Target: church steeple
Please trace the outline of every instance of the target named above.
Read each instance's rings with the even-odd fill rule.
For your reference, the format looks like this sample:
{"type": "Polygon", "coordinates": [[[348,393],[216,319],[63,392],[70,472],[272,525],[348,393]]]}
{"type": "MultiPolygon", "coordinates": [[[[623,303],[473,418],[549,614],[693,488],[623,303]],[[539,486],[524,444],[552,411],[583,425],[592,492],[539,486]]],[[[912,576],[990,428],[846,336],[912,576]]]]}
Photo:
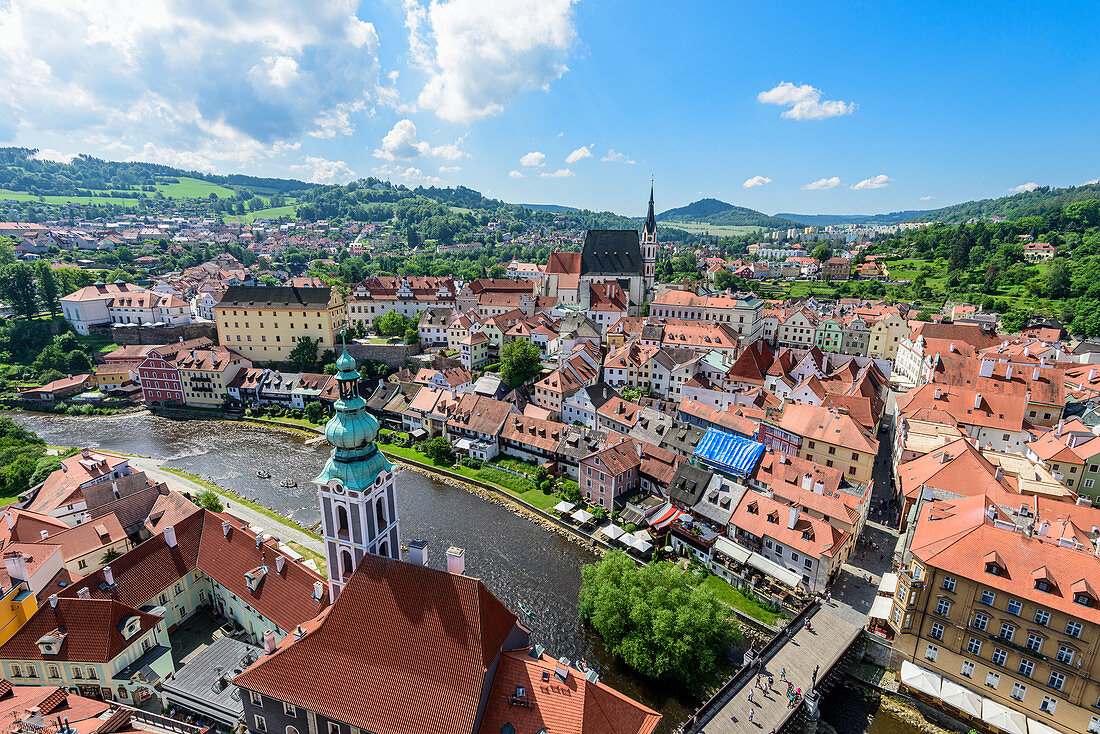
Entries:
{"type": "Polygon", "coordinates": [[[647,300],[651,298],[655,285],[655,271],[657,247],[657,226],[655,218],[653,186],[651,181],[651,193],[649,201],[648,210],[641,237],[641,246],[644,276],[644,287],[647,300]]]}
{"type": "Polygon", "coordinates": [[[355,368],[355,361],[345,349],[336,363],[339,398],[334,402],[335,413],[325,425],[325,437],[334,449],[321,472],[313,481],[318,487],[322,535],[325,543],[331,599],[335,599],[365,553],[371,553],[396,559],[400,558],[400,538],[397,518],[393,464],[384,456],[375,443],[381,423],[367,410],[366,402],[358,393],[359,375],[355,368]]]}
{"type": "Polygon", "coordinates": [[[648,206],[648,211],[643,230],[645,234],[652,234],[655,238],[656,230],[656,225],[654,209],[654,198],[653,187],[651,183],[651,193],[648,206]]]}

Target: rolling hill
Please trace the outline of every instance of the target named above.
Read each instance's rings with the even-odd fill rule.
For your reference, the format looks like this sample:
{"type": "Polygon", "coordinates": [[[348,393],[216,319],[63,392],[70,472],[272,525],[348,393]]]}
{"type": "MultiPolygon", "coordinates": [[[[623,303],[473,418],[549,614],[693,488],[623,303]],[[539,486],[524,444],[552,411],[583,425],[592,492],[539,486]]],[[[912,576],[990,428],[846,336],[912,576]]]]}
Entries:
{"type": "Polygon", "coordinates": [[[785,228],[799,226],[797,222],[781,217],[774,217],[752,209],[737,206],[711,198],[705,198],[682,207],[667,210],[655,216],[657,221],[668,224],[683,223],[705,224],[721,226],[747,226],[765,228],[785,228]]]}

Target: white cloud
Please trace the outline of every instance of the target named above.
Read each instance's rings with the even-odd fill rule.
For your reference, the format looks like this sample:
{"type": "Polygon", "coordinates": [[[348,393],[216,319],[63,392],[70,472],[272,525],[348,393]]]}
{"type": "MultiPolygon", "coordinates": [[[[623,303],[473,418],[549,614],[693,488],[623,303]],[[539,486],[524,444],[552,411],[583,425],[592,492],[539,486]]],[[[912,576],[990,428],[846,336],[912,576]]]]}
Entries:
{"type": "Polygon", "coordinates": [[[520,164],[525,167],[543,167],[546,156],[542,153],[535,150],[524,155],[520,159],[520,164]]]}
{"type": "Polygon", "coordinates": [[[604,162],[623,163],[632,165],[636,163],[636,162],[623,153],[618,152],[611,148],[605,156],[600,159],[604,162]]]}
{"type": "Polygon", "coordinates": [[[444,184],[441,178],[424,174],[422,170],[414,166],[402,167],[385,164],[372,169],[372,173],[377,176],[399,181],[407,184],[424,185],[429,186],[444,184]]]}
{"type": "Polygon", "coordinates": [[[757,96],[759,103],[789,107],[780,116],[784,118],[802,121],[830,118],[851,114],[857,107],[854,103],[832,100],[822,100],[822,91],[808,84],[796,85],[789,82],[782,82],[769,90],[761,92],[757,96]]]}
{"type": "Polygon", "coordinates": [[[539,174],[541,178],[560,178],[571,177],[575,175],[571,170],[567,168],[559,169],[553,172],[542,172],[539,174]]]}
{"type": "Polygon", "coordinates": [[[1037,182],[1028,182],[1011,188],[1010,187],[1007,191],[1019,193],[1020,192],[1031,192],[1041,187],[1037,182]]]}
{"type": "Polygon", "coordinates": [[[71,163],[76,156],[74,153],[63,153],[54,149],[44,148],[39,150],[36,154],[32,156],[33,159],[45,161],[52,161],[64,163],[71,163]]]}
{"type": "Polygon", "coordinates": [[[571,165],[583,159],[592,157],[591,145],[578,148],[573,151],[566,157],[565,162],[571,165]]]}
{"type": "Polygon", "coordinates": [[[524,174],[517,170],[511,170],[508,175],[512,178],[518,179],[519,178],[524,178],[524,174]]]}
{"type": "Polygon", "coordinates": [[[462,170],[462,166],[439,166],[439,173],[444,174],[449,173],[453,173],[462,170]]]}
{"type": "Polygon", "coordinates": [[[380,148],[374,150],[373,155],[378,158],[391,161],[398,159],[411,159],[430,156],[439,157],[448,160],[458,160],[469,156],[459,148],[461,141],[434,147],[427,142],[418,139],[415,123],[408,119],[403,119],[395,123],[392,129],[384,136],[380,148]]]}
{"type": "Polygon", "coordinates": [[[1100,184],[1100,178],[1096,178],[1098,179],[1094,179],[1086,181],[1083,185],[1089,185],[1100,184]]]}
{"type": "Polygon", "coordinates": [[[245,167],[281,154],[278,147],[316,130],[323,136],[342,132],[351,124],[340,121],[340,105],[363,103],[377,96],[380,69],[374,26],[357,18],[353,0],[320,0],[310,3],[279,0],[199,4],[181,0],[145,0],[135,3],[87,3],[82,0],[12,0],[0,4],[0,134],[6,139],[38,139],[48,135],[73,140],[111,140],[115,151],[129,150],[132,156],[164,155],[163,162],[190,160],[197,166],[245,167]],[[336,122],[320,124],[332,115],[336,122]]]}
{"type": "Polygon", "coordinates": [[[840,178],[835,176],[834,177],[822,178],[801,187],[804,190],[827,190],[837,187],[840,183],[840,178]]]}
{"type": "Polygon", "coordinates": [[[334,108],[321,112],[314,121],[314,129],[308,132],[309,136],[322,139],[330,139],[338,135],[352,135],[355,131],[355,126],[351,121],[351,116],[366,109],[366,101],[357,101],[337,104],[334,108]]]}
{"type": "Polygon", "coordinates": [[[746,189],[763,186],[772,182],[771,178],[765,176],[757,175],[746,180],[741,186],[746,189]]]}
{"type": "Polygon", "coordinates": [[[357,174],[343,161],[336,161],[314,156],[306,156],[303,163],[292,165],[291,170],[308,175],[308,182],[325,184],[344,183],[355,179],[357,174]]]}
{"type": "Polygon", "coordinates": [[[894,180],[883,174],[879,174],[872,177],[860,181],[850,187],[853,190],[872,190],[885,188],[894,180]]]}
{"type": "Polygon", "coordinates": [[[574,0],[512,0],[503,7],[498,0],[434,0],[427,6],[416,0],[404,0],[411,57],[427,74],[428,78],[418,97],[418,106],[434,111],[441,119],[467,123],[498,114],[518,94],[537,89],[545,90],[568,70],[565,62],[577,39],[573,9],[574,0]]]}
{"type": "Polygon", "coordinates": [[[926,195],[920,197],[921,202],[922,201],[930,201],[935,199],[936,197],[932,195],[926,195]]]}

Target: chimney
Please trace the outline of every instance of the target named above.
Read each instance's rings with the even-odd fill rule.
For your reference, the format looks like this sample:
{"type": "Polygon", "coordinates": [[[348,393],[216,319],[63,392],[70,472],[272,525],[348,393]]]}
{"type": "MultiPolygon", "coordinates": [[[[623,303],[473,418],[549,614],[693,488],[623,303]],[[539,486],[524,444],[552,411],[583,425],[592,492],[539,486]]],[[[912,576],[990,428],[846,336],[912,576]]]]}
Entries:
{"type": "Polygon", "coordinates": [[[1009,364],[1006,368],[1006,373],[1005,380],[1011,380],[1013,371],[1013,365],[1009,364]]]}
{"type": "Polygon", "coordinates": [[[410,556],[410,561],[415,564],[423,566],[427,566],[426,541],[418,538],[412,540],[408,545],[410,556]]]}
{"type": "Polygon", "coordinates": [[[793,530],[799,519],[800,515],[799,509],[797,505],[791,505],[789,512],[788,529],[793,530]]]}
{"type": "Polygon", "coordinates": [[[934,391],[934,399],[938,400],[942,398],[942,389],[938,387],[936,387],[934,391]]]}
{"type": "Polygon", "coordinates": [[[813,478],[809,473],[803,475],[801,484],[801,488],[805,490],[810,490],[812,487],[813,478]]]}
{"type": "Polygon", "coordinates": [[[974,409],[981,409],[982,397],[980,393],[975,394],[974,409]]]}
{"type": "Polygon", "coordinates": [[[996,510],[996,505],[990,504],[987,510],[987,517],[991,520],[995,520],[997,515],[996,510]]]}
{"type": "Polygon", "coordinates": [[[995,480],[999,482],[1003,479],[1004,474],[1004,470],[1002,466],[997,466],[994,476],[995,480]]]}
{"type": "Polygon", "coordinates": [[[9,530],[13,529],[14,523],[14,519],[10,512],[5,513],[5,517],[9,530]]]}
{"type": "Polygon", "coordinates": [[[1056,425],[1054,435],[1060,439],[1062,432],[1064,425],[1064,420],[1059,420],[1056,425]]]}
{"type": "Polygon", "coordinates": [[[91,599],[89,588],[85,586],[79,589],[77,593],[79,599],[91,599]]]}
{"type": "Polygon", "coordinates": [[[281,555],[276,556],[276,573],[281,573],[285,563],[285,558],[281,555]]]}
{"type": "Polygon", "coordinates": [[[1030,350],[1029,346],[1025,346],[1023,349],[1023,355],[1026,357],[1030,356],[1030,350]]]}
{"type": "Polygon", "coordinates": [[[58,604],[58,594],[51,594],[49,597],[49,602],[51,609],[56,609],[58,604]]]}
{"type": "Polygon", "coordinates": [[[167,546],[174,549],[177,545],[177,541],[174,526],[169,525],[165,527],[163,532],[167,546]]]}
{"type": "Polygon", "coordinates": [[[276,647],[276,642],[274,632],[270,629],[266,629],[263,634],[263,645],[265,654],[270,654],[274,652],[276,647]]]}
{"type": "Polygon", "coordinates": [[[956,346],[954,342],[950,342],[952,343],[949,343],[949,352],[951,353],[955,353],[956,351],[956,346]]]}
{"type": "Polygon", "coordinates": [[[294,631],[294,637],[296,640],[301,638],[305,636],[305,632],[304,628],[299,624],[294,631]]]}
{"type": "Polygon", "coordinates": [[[323,592],[323,586],[322,582],[318,581],[314,583],[313,598],[317,600],[321,599],[323,592]]]}
{"type": "Polygon", "coordinates": [[[44,540],[48,539],[49,535],[49,531],[44,529],[40,531],[40,536],[41,540],[44,540]]]}
{"type": "Polygon", "coordinates": [[[1097,376],[1098,372],[1098,368],[1092,368],[1089,372],[1088,377],[1088,381],[1091,382],[1095,380],[1097,376]]]}
{"type": "Polygon", "coordinates": [[[456,575],[464,575],[465,567],[464,549],[452,546],[446,551],[447,565],[447,569],[449,573],[456,575]]]}
{"type": "Polygon", "coordinates": [[[1086,496],[1078,496],[1076,503],[1079,506],[1084,506],[1089,507],[1093,504],[1090,498],[1086,496]]]}
{"type": "Polygon", "coordinates": [[[29,584],[30,580],[25,558],[21,552],[17,551],[12,551],[5,554],[4,560],[5,567],[10,578],[14,584],[18,582],[25,582],[29,584]]]}
{"type": "Polygon", "coordinates": [[[105,583],[109,586],[114,586],[115,582],[113,575],[113,571],[109,565],[108,566],[104,566],[103,571],[105,583]]]}
{"type": "Polygon", "coordinates": [[[814,481],[814,491],[816,494],[823,495],[824,493],[824,482],[820,480],[814,481]]]}
{"type": "Polygon", "coordinates": [[[222,533],[223,531],[223,537],[228,537],[231,526],[230,522],[227,520],[221,523],[222,533]]]}
{"type": "Polygon", "coordinates": [[[1036,367],[1033,371],[1032,381],[1038,381],[1039,379],[1040,373],[1040,369],[1036,367]]]}
{"type": "Polygon", "coordinates": [[[995,365],[995,360],[983,359],[980,366],[979,372],[979,376],[986,378],[991,377],[993,373],[995,365]]]}

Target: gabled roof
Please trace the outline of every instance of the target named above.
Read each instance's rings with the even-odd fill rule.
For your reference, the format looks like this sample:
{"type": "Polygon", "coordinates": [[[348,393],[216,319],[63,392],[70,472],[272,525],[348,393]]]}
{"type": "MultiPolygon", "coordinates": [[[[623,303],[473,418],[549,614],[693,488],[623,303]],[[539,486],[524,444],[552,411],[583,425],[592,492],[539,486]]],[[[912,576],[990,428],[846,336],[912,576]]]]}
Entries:
{"type": "Polygon", "coordinates": [[[432,732],[436,734],[468,734],[473,728],[485,679],[518,620],[479,580],[367,553],[337,599],[317,625],[298,640],[289,634],[275,653],[264,656],[233,681],[238,686],[372,732],[432,732]]]}
{"type": "Polygon", "coordinates": [[[275,307],[285,309],[312,310],[327,310],[331,295],[331,288],[304,288],[277,286],[242,286],[238,285],[227,288],[217,305],[221,307],[275,307]]]}
{"type": "Polygon", "coordinates": [[[642,260],[638,232],[634,230],[588,230],[581,255],[580,275],[642,275],[642,260]]]}
{"type": "Polygon", "coordinates": [[[162,618],[120,602],[108,599],[59,598],[56,610],[49,603],[45,604],[6,642],[0,648],[0,659],[94,662],[107,662],[112,660],[138,639],[136,635],[128,641],[121,632],[125,620],[134,616],[139,620],[141,634],[153,628],[162,618]],[[48,634],[62,640],[56,655],[44,655],[37,642],[48,634]]]}
{"type": "Polygon", "coordinates": [[[115,471],[124,464],[128,463],[128,458],[105,452],[86,450],[62,461],[62,467],[51,473],[33,499],[25,507],[31,511],[47,514],[64,505],[75,504],[83,499],[81,485],[99,480],[115,471]]]}

